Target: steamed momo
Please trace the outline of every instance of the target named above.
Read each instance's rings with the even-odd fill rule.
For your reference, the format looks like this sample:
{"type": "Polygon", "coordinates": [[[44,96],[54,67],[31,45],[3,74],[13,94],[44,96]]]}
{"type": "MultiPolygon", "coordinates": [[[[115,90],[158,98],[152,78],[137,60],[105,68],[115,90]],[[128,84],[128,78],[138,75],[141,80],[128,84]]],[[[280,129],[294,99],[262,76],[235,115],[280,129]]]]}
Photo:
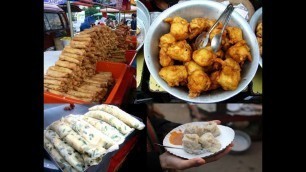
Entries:
{"type": "Polygon", "coordinates": [[[200,138],[199,141],[204,149],[206,149],[213,153],[214,153],[220,150],[221,146],[220,142],[214,137],[212,133],[207,133],[203,134],[200,138]]]}
{"type": "Polygon", "coordinates": [[[205,133],[209,133],[208,132],[212,133],[214,137],[216,137],[220,135],[220,131],[218,127],[216,122],[207,122],[209,123],[205,125],[203,129],[203,133],[201,135],[205,133]]]}
{"type": "Polygon", "coordinates": [[[182,140],[183,147],[186,148],[185,150],[187,149],[188,152],[188,149],[193,150],[198,150],[202,148],[201,145],[200,143],[199,145],[199,136],[196,134],[184,134],[184,136],[182,140]]]}

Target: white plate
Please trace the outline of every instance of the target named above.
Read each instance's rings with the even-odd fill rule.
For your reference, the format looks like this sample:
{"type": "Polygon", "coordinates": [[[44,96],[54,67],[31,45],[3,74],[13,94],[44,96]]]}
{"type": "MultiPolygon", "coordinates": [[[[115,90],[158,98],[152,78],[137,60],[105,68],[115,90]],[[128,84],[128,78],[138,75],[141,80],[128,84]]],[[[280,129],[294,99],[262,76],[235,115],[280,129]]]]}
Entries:
{"type": "MultiPolygon", "coordinates": [[[[165,149],[170,153],[183,158],[190,159],[199,157],[202,158],[210,156],[219,152],[223,150],[234,140],[235,134],[234,130],[226,126],[220,125],[218,125],[219,130],[220,128],[220,132],[221,134],[215,139],[218,139],[221,144],[221,148],[218,152],[214,153],[208,152],[201,154],[197,155],[193,154],[190,154],[184,151],[183,149],[167,148],[165,149]]],[[[196,126],[200,126],[205,124],[209,122],[193,122],[191,123],[187,123],[177,127],[170,131],[165,137],[163,141],[163,145],[166,146],[178,147],[182,148],[184,146],[180,145],[175,145],[171,144],[169,140],[171,132],[178,131],[184,132],[184,131],[188,124],[194,125],[196,126]]]]}

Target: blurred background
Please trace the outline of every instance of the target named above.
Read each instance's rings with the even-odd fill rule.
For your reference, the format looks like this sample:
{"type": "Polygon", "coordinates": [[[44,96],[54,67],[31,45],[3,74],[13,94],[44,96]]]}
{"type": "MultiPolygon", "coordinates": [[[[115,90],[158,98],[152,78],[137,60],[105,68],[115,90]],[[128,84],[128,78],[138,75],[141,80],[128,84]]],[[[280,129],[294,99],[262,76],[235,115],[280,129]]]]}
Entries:
{"type": "Polygon", "coordinates": [[[203,172],[201,171],[210,172],[262,172],[262,104],[235,104],[229,103],[227,104],[157,104],[153,104],[152,107],[156,112],[160,113],[159,117],[173,122],[182,124],[197,121],[220,120],[222,125],[229,126],[235,130],[234,148],[229,154],[217,161],[187,170],[182,170],[185,172],[203,172]]]}

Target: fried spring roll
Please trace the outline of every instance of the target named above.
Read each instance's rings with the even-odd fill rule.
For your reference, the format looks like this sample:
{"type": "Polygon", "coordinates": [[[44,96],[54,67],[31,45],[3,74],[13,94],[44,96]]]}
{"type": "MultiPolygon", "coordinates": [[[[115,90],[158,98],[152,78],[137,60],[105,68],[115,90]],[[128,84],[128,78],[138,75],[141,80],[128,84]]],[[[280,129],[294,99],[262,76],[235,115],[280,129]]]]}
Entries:
{"type": "Polygon", "coordinates": [[[60,78],[68,78],[69,77],[69,73],[66,73],[55,70],[53,70],[49,68],[47,71],[46,75],[51,77],[60,78]]]}
{"type": "Polygon", "coordinates": [[[44,79],[59,80],[57,81],[69,82],[69,79],[67,78],[59,78],[53,77],[46,75],[45,74],[44,79]]]}
{"type": "Polygon", "coordinates": [[[57,66],[61,66],[62,67],[72,69],[70,70],[75,70],[77,66],[75,63],[73,63],[66,61],[59,60],[54,64],[57,66]]]}
{"type": "Polygon", "coordinates": [[[84,58],[85,57],[80,55],[67,52],[64,52],[64,51],[60,54],[66,56],[80,60],[83,60],[84,58]]]}
{"type": "Polygon", "coordinates": [[[44,88],[45,87],[49,89],[60,91],[64,91],[67,89],[63,86],[48,84],[44,84],[44,88]]]}
{"type": "Polygon", "coordinates": [[[86,52],[84,49],[77,49],[73,48],[70,46],[66,46],[63,51],[63,52],[67,53],[66,52],[68,53],[75,54],[83,56],[87,53],[86,52]]]}
{"type": "Polygon", "coordinates": [[[44,84],[49,84],[53,85],[64,86],[66,83],[62,81],[55,80],[51,79],[44,79],[44,84]]]}
{"type": "Polygon", "coordinates": [[[82,61],[68,56],[62,55],[58,58],[61,60],[67,61],[73,63],[77,64],[81,64],[82,61]]]}
{"type": "Polygon", "coordinates": [[[72,90],[70,90],[66,93],[68,94],[76,97],[89,98],[93,98],[95,95],[91,93],[85,93],[72,90]]]}
{"type": "Polygon", "coordinates": [[[48,92],[59,95],[64,96],[66,94],[64,93],[56,90],[50,89],[48,89],[48,92]]]}
{"type": "Polygon", "coordinates": [[[81,41],[83,42],[79,41],[75,41],[73,40],[71,41],[70,42],[70,46],[73,48],[79,49],[83,49],[88,48],[86,49],[90,48],[91,42],[88,41],[88,42],[81,41]]]}

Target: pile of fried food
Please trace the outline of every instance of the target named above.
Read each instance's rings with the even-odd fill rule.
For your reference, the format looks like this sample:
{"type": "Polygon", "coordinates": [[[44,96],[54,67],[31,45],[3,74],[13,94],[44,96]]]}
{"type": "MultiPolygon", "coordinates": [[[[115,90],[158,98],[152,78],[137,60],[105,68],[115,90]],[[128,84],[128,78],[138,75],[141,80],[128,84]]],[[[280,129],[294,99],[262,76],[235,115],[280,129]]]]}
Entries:
{"type": "Polygon", "coordinates": [[[262,58],[262,22],[258,23],[258,24],[256,28],[256,35],[260,51],[260,55],[262,58]]]}
{"type": "Polygon", "coordinates": [[[182,141],[183,145],[185,151],[192,154],[197,150],[201,150],[205,149],[213,153],[217,152],[220,150],[221,146],[220,142],[214,137],[216,137],[220,135],[220,131],[216,123],[214,122],[208,122],[208,123],[202,126],[189,125],[186,127],[182,141]]]}
{"type": "Polygon", "coordinates": [[[114,80],[111,72],[102,72],[96,73],[96,63],[99,61],[104,61],[112,49],[115,49],[118,43],[116,40],[116,35],[108,26],[97,26],[82,32],[73,38],[70,42],[63,50],[58,60],[54,66],[49,67],[44,78],[44,91],[53,93],[59,95],[88,102],[101,102],[113,84],[115,80],[114,80]]]}
{"type": "Polygon", "coordinates": [[[44,130],[44,146],[50,155],[57,163],[61,167],[64,172],[82,172],[91,166],[99,164],[102,160],[104,155],[109,152],[119,148],[119,144],[123,143],[128,134],[136,129],[141,130],[146,126],[143,123],[115,106],[109,105],[99,105],[89,108],[89,112],[83,115],[69,115],[59,120],[54,122],[44,130]]]}
{"type": "Polygon", "coordinates": [[[159,45],[160,49],[159,56],[159,62],[162,67],[159,73],[160,77],[167,82],[168,86],[187,86],[189,90],[189,97],[194,98],[198,96],[203,92],[217,89],[220,87],[224,90],[236,90],[241,79],[241,68],[246,60],[252,61],[252,58],[249,47],[243,38],[243,34],[241,29],[237,27],[233,27],[227,26],[222,36],[222,42],[219,50],[215,53],[209,45],[212,38],[217,34],[221,32],[222,24],[219,24],[211,33],[209,37],[210,38],[207,46],[201,49],[195,49],[194,43],[197,36],[204,31],[208,31],[216,21],[206,18],[194,18],[189,23],[186,19],[176,16],[177,17],[167,18],[163,21],[171,24],[170,29],[170,33],[164,34],[160,39],[159,45]]]}

